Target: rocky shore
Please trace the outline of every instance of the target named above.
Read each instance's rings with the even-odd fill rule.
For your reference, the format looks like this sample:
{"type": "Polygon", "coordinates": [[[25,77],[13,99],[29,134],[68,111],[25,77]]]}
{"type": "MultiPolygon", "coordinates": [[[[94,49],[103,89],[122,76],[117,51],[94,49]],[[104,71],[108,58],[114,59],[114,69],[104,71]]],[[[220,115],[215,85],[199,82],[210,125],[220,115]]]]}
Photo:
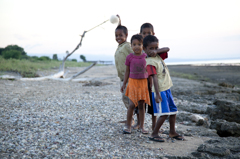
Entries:
{"type": "MultiPolygon", "coordinates": [[[[171,159],[210,158],[240,158],[240,89],[237,87],[226,87],[219,85],[219,82],[194,81],[175,77],[172,77],[174,85],[172,89],[174,100],[179,109],[177,117],[176,128],[177,132],[184,135],[187,141],[180,141],[169,139],[168,136],[169,125],[166,121],[163,126],[164,132],[160,135],[167,141],[163,143],[152,142],[148,139],[149,135],[144,135],[137,131],[133,131],[131,135],[122,134],[123,123],[118,122],[126,119],[126,109],[123,105],[116,70],[114,66],[96,66],[77,78],[87,79],[81,82],[66,82],[49,80],[37,81],[0,80],[0,158],[167,158],[171,159]],[[91,78],[95,78],[95,80],[87,81],[91,78]]],[[[148,130],[151,130],[151,116],[146,113],[145,126],[148,130]]],[[[67,68],[69,76],[85,68],[67,68]]],[[[47,71],[39,72],[40,76],[49,75],[55,71],[47,71]]],[[[169,67],[170,71],[176,71],[173,67],[169,67]]]]}

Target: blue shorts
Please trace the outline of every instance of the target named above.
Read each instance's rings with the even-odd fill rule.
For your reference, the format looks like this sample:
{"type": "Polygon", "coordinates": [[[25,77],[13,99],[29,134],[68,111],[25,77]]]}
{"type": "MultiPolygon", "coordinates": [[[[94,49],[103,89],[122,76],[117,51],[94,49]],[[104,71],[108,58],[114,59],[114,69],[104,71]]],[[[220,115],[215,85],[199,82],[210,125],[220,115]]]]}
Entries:
{"type": "Polygon", "coordinates": [[[155,92],[152,92],[152,103],[154,114],[154,116],[172,115],[179,113],[178,112],[177,107],[174,102],[170,89],[168,89],[168,90],[160,92],[162,100],[162,102],[160,103],[156,103],[155,100],[155,96],[156,96],[155,92]]]}

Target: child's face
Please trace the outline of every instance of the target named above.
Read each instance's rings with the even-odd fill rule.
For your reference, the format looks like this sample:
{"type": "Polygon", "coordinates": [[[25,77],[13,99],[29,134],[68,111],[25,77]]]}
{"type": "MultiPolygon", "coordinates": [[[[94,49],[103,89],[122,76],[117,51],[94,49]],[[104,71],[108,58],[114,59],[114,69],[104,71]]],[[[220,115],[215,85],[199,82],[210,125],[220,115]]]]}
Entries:
{"type": "Polygon", "coordinates": [[[154,35],[155,34],[152,30],[151,28],[146,28],[142,29],[142,32],[140,33],[143,37],[144,38],[148,35],[154,35]]]}
{"type": "Polygon", "coordinates": [[[118,29],[115,31],[115,35],[116,41],[120,44],[121,44],[125,42],[127,38],[127,36],[123,31],[122,29],[118,29]]]}
{"type": "Polygon", "coordinates": [[[138,41],[140,40],[134,39],[131,44],[131,46],[135,54],[140,55],[142,54],[143,46],[142,42],[138,41]]]}
{"type": "Polygon", "coordinates": [[[149,56],[151,57],[151,53],[155,53],[155,56],[157,54],[158,44],[159,46],[158,42],[151,42],[151,44],[150,42],[146,48],[144,48],[145,53],[149,56]]]}

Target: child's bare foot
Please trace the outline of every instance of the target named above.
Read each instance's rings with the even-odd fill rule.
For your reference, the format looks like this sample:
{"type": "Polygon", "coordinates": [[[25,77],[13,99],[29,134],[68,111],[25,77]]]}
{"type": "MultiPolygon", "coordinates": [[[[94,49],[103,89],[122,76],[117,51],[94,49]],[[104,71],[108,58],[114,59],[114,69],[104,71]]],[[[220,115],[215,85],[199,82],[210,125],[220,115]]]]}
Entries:
{"type": "Polygon", "coordinates": [[[148,134],[150,132],[146,130],[142,128],[137,130],[143,134],[148,134]]]}
{"type": "Polygon", "coordinates": [[[131,127],[135,130],[139,129],[140,125],[137,123],[131,127]]]}

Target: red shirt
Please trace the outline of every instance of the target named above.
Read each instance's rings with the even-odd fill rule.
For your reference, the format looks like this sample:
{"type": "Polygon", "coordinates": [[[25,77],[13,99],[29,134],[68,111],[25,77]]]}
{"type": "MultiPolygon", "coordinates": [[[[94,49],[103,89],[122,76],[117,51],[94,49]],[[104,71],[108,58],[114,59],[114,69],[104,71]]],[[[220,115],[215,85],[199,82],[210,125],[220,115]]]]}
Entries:
{"type": "Polygon", "coordinates": [[[158,54],[164,61],[167,57],[168,59],[168,53],[166,51],[165,53],[158,54]]]}

